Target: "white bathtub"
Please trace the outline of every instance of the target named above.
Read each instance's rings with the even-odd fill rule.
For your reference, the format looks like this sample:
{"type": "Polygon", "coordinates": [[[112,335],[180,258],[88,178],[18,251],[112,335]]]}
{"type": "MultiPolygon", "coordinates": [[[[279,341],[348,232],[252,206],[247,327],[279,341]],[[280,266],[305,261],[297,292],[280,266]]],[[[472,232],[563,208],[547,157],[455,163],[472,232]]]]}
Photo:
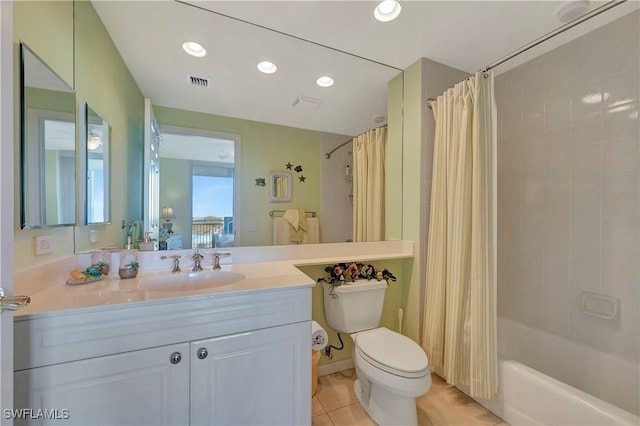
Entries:
{"type": "Polygon", "coordinates": [[[498,317],[499,355],[498,365],[499,391],[496,399],[477,401],[512,425],[548,425],[569,426],[640,425],[640,417],[617,406],[638,410],[638,396],[639,370],[637,364],[617,359],[611,356],[505,318],[498,317]],[[532,365],[546,366],[554,376],[567,381],[577,380],[614,401],[616,405],[609,403],[524,365],[509,358],[521,359],[532,365]],[[592,381],[589,376],[595,376],[592,381]]]}
{"type": "Polygon", "coordinates": [[[512,426],[527,425],[569,426],[640,425],[639,417],[541,373],[515,361],[499,358],[499,391],[495,400],[476,400],[512,426]]]}

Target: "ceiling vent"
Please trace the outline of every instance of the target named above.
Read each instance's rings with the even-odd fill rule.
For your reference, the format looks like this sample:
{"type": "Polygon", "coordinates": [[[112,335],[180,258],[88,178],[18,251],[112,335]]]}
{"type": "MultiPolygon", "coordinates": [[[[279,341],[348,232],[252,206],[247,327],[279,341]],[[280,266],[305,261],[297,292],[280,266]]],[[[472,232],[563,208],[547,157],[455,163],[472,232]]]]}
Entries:
{"type": "Polygon", "coordinates": [[[191,75],[187,75],[187,81],[189,85],[208,89],[211,88],[211,84],[210,79],[191,75]]]}
{"type": "Polygon", "coordinates": [[[321,100],[319,99],[308,96],[297,96],[299,97],[295,98],[291,104],[292,107],[311,107],[316,108],[321,104],[321,100]]]}

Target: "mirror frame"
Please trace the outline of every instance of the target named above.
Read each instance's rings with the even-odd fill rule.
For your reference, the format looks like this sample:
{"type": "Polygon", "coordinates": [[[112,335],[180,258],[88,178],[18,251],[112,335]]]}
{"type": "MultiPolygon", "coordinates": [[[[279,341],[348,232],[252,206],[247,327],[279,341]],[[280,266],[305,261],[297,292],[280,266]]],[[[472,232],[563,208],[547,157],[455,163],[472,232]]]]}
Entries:
{"type": "MultiPolygon", "coordinates": [[[[29,223],[32,215],[28,213],[29,203],[28,188],[35,185],[28,183],[29,168],[27,162],[28,145],[27,129],[29,121],[26,99],[26,67],[25,60],[27,51],[61,82],[69,88],[68,92],[74,96],[74,110],[68,113],[74,123],[74,158],[73,162],[74,168],[73,173],[74,189],[77,185],[77,161],[78,155],[76,107],[75,94],[75,89],[71,86],[22,41],[19,41],[19,68],[20,80],[19,84],[20,96],[20,167],[20,229],[34,229],[65,226],[75,226],[77,219],[77,202],[75,189],[72,198],[74,204],[71,210],[73,216],[72,221],[49,224],[42,217],[46,207],[41,206],[39,215],[41,219],[38,223],[29,223]]],[[[44,170],[42,163],[42,158],[39,158],[38,179],[40,186],[44,185],[45,180],[40,171],[44,170]]],[[[66,114],[67,112],[51,110],[51,116],[66,114]]],[[[44,192],[40,189],[38,199],[43,197],[44,192]]]]}
{"type": "Polygon", "coordinates": [[[290,172],[277,172],[273,171],[269,173],[269,196],[270,202],[274,203],[281,202],[290,202],[292,199],[292,186],[291,182],[292,176],[290,172]],[[276,180],[285,178],[286,194],[283,196],[278,195],[276,180]]]}
{"type": "Polygon", "coordinates": [[[108,122],[93,108],[89,104],[85,102],[83,112],[83,121],[84,123],[82,147],[84,151],[84,162],[83,173],[85,185],[84,192],[84,216],[86,225],[105,224],[111,224],[111,157],[110,153],[111,149],[111,139],[110,141],[111,128],[108,122]],[[90,179],[89,172],[89,162],[91,154],[89,147],[90,124],[99,124],[96,118],[96,123],[90,123],[90,110],[101,121],[101,125],[104,129],[103,148],[103,221],[92,221],[89,216],[91,199],[91,189],[89,183],[90,179]]]}

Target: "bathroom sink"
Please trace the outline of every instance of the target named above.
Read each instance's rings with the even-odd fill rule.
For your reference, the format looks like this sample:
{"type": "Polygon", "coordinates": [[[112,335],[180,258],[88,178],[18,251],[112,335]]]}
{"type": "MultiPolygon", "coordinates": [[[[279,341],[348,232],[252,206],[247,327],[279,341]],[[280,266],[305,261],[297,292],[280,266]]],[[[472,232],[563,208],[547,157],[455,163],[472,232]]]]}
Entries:
{"type": "Polygon", "coordinates": [[[141,282],[138,286],[139,290],[150,291],[187,291],[211,288],[231,284],[245,279],[245,275],[240,273],[229,271],[202,271],[200,272],[179,273],[165,276],[150,278],[141,282]]]}

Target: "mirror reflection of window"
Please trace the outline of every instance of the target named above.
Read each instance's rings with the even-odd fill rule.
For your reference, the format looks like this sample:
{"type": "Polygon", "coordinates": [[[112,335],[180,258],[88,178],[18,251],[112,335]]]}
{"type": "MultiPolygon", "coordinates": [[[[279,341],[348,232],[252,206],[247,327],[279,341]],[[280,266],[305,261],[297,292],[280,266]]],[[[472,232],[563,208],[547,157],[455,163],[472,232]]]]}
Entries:
{"type": "Polygon", "coordinates": [[[236,187],[234,177],[237,173],[235,154],[238,149],[239,139],[235,140],[232,135],[218,137],[211,132],[167,126],[161,127],[162,139],[160,147],[160,165],[159,169],[160,205],[170,205],[174,207],[178,219],[174,220],[173,232],[181,235],[183,249],[196,248],[229,247],[237,244],[235,233],[234,207],[236,198],[236,187]]]}
{"type": "Polygon", "coordinates": [[[75,223],[75,191],[68,191],[67,188],[75,188],[76,165],[75,152],[75,94],[69,85],[58,76],[27,47],[21,43],[21,95],[21,131],[21,227],[26,228],[36,228],[48,226],[71,225],[75,223]]]}
{"type": "Polygon", "coordinates": [[[57,223],[73,223],[75,216],[75,193],[64,189],[75,186],[75,122],[69,121],[43,119],[43,129],[42,134],[44,145],[45,159],[44,163],[45,207],[46,224],[57,223]]]}
{"type": "Polygon", "coordinates": [[[110,184],[109,148],[110,144],[109,136],[110,132],[109,124],[94,110],[90,106],[86,105],[86,186],[86,224],[106,223],[110,221],[110,207],[109,202],[110,196],[109,192],[110,184]]]}

